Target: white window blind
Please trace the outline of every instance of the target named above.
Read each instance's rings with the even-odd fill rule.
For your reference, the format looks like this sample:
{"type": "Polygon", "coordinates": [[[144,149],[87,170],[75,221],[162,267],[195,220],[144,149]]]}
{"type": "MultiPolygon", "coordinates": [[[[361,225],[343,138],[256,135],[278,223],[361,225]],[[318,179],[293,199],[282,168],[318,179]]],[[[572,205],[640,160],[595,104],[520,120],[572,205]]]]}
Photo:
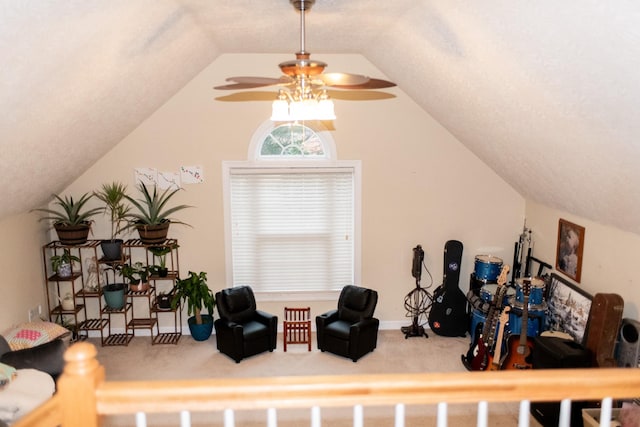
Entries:
{"type": "Polygon", "coordinates": [[[239,169],[230,171],[230,207],[233,285],[249,284],[257,292],[331,291],[341,289],[344,285],[354,283],[354,168],[340,168],[320,169],[306,168],[299,171],[283,171],[263,169],[239,169]]]}

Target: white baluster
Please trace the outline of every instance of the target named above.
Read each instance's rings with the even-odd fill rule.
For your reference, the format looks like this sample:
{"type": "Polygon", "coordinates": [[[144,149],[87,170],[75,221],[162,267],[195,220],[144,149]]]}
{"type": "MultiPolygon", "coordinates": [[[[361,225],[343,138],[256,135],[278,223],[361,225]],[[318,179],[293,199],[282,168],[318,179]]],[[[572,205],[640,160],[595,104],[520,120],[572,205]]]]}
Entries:
{"type": "Polygon", "coordinates": [[[311,427],[321,427],[321,414],[320,407],[318,406],[313,406],[311,409],[311,427]]]}
{"type": "Polygon", "coordinates": [[[234,411],[231,409],[225,409],[224,412],[224,427],[234,427],[235,423],[234,418],[234,411]]]}
{"type": "Polygon", "coordinates": [[[269,408],[267,411],[267,426],[270,427],[277,427],[277,412],[275,408],[269,408]]]}
{"type": "Polygon", "coordinates": [[[560,411],[559,422],[558,427],[570,427],[571,404],[571,399],[565,399],[561,401],[560,407],[560,411]]]}
{"type": "Polygon", "coordinates": [[[191,421],[190,412],[188,411],[181,411],[180,414],[180,427],[191,427],[191,421]]]}
{"type": "Polygon", "coordinates": [[[612,413],[612,398],[603,398],[601,402],[600,421],[600,427],[608,427],[611,425],[612,413]]]}
{"type": "Polygon", "coordinates": [[[526,400],[520,402],[519,416],[518,427],[529,427],[530,415],[530,401],[526,400]]]}
{"type": "Polygon", "coordinates": [[[447,427],[447,409],[448,407],[446,402],[442,402],[437,405],[437,427],[447,427]]]}
{"type": "Polygon", "coordinates": [[[147,427],[146,416],[147,415],[143,412],[137,412],[135,416],[136,422],[136,427],[147,427]]]}
{"type": "Polygon", "coordinates": [[[354,405],[353,412],[353,418],[354,416],[353,425],[355,427],[363,427],[363,406],[361,405],[354,405]]]}
{"type": "Polygon", "coordinates": [[[394,427],[405,427],[405,405],[403,404],[397,404],[395,407],[395,422],[394,427]]]}
{"type": "Polygon", "coordinates": [[[488,417],[488,402],[486,401],[481,401],[478,403],[477,426],[478,427],[487,427],[488,417]]]}

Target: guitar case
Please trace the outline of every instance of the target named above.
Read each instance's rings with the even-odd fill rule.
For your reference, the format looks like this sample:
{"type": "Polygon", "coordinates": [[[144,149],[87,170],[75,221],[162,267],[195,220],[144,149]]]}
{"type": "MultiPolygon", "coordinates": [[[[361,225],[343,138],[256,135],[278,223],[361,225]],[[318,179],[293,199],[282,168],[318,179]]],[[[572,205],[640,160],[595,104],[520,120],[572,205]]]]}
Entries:
{"type": "Polygon", "coordinates": [[[615,358],[615,353],[616,341],[621,324],[624,307],[624,300],[620,295],[613,293],[596,293],[593,298],[589,318],[584,345],[592,353],[592,365],[595,367],[615,367],[617,364],[615,358]]]}
{"type": "Polygon", "coordinates": [[[456,336],[465,337],[469,327],[470,319],[467,309],[467,299],[465,295],[459,287],[460,267],[463,249],[463,245],[460,241],[454,240],[450,240],[446,242],[444,250],[444,271],[443,283],[434,290],[433,299],[433,303],[429,315],[428,322],[432,331],[439,335],[452,337],[456,336]]]}

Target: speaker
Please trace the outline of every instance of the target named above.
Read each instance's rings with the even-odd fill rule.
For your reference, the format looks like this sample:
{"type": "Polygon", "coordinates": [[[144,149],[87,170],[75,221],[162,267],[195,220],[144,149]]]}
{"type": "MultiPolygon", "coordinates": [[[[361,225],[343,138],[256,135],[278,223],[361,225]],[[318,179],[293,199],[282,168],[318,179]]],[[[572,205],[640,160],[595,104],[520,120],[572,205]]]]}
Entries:
{"type": "MultiPolygon", "coordinates": [[[[571,340],[550,336],[539,336],[534,338],[534,344],[532,354],[532,361],[533,369],[548,369],[579,368],[591,366],[591,355],[589,350],[571,340]]],[[[560,402],[530,402],[530,412],[539,424],[545,427],[557,427],[559,422],[560,402]]],[[[579,401],[572,401],[571,406],[570,427],[583,427],[582,408],[597,407],[597,402],[579,401]]]]}
{"type": "Polygon", "coordinates": [[[640,367],[640,322],[626,318],[622,320],[618,341],[617,364],[620,367],[640,367]]]}

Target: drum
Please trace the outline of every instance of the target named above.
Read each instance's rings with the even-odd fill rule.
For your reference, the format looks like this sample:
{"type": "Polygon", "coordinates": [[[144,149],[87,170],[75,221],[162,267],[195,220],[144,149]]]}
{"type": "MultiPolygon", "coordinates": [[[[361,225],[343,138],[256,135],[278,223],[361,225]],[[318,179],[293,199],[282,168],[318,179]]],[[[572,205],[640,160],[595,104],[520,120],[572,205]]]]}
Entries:
{"type": "Polygon", "coordinates": [[[475,258],[475,268],[474,270],[476,279],[484,281],[486,283],[496,283],[497,279],[500,274],[503,262],[500,258],[489,255],[477,255],[475,258]]]}
{"type": "Polygon", "coordinates": [[[529,277],[530,278],[520,278],[516,279],[516,301],[522,304],[524,300],[523,286],[528,283],[530,286],[529,305],[540,305],[543,303],[544,299],[545,282],[542,279],[529,277]]]}
{"type": "MultiPolygon", "coordinates": [[[[547,307],[547,303],[545,302],[538,305],[530,304],[528,305],[527,336],[534,337],[540,335],[540,333],[544,331],[547,307]]],[[[522,331],[522,325],[523,303],[512,300],[511,309],[509,313],[509,322],[508,329],[511,334],[520,335],[522,331]]]]}
{"type": "MultiPolygon", "coordinates": [[[[480,290],[480,296],[483,301],[490,303],[492,302],[497,292],[498,284],[485,284],[480,290]]],[[[502,306],[505,306],[509,304],[512,297],[516,294],[516,290],[509,287],[506,291],[502,302],[502,306]]]]}
{"type": "MultiPolygon", "coordinates": [[[[476,333],[481,334],[483,330],[486,321],[488,313],[478,309],[472,311],[470,334],[471,343],[475,343],[477,338],[479,338],[479,334],[476,339],[476,333]]],[[[496,328],[498,328],[500,324],[500,320],[496,320],[496,328]]],[[[499,317],[499,312],[495,315],[499,317]]]]}

